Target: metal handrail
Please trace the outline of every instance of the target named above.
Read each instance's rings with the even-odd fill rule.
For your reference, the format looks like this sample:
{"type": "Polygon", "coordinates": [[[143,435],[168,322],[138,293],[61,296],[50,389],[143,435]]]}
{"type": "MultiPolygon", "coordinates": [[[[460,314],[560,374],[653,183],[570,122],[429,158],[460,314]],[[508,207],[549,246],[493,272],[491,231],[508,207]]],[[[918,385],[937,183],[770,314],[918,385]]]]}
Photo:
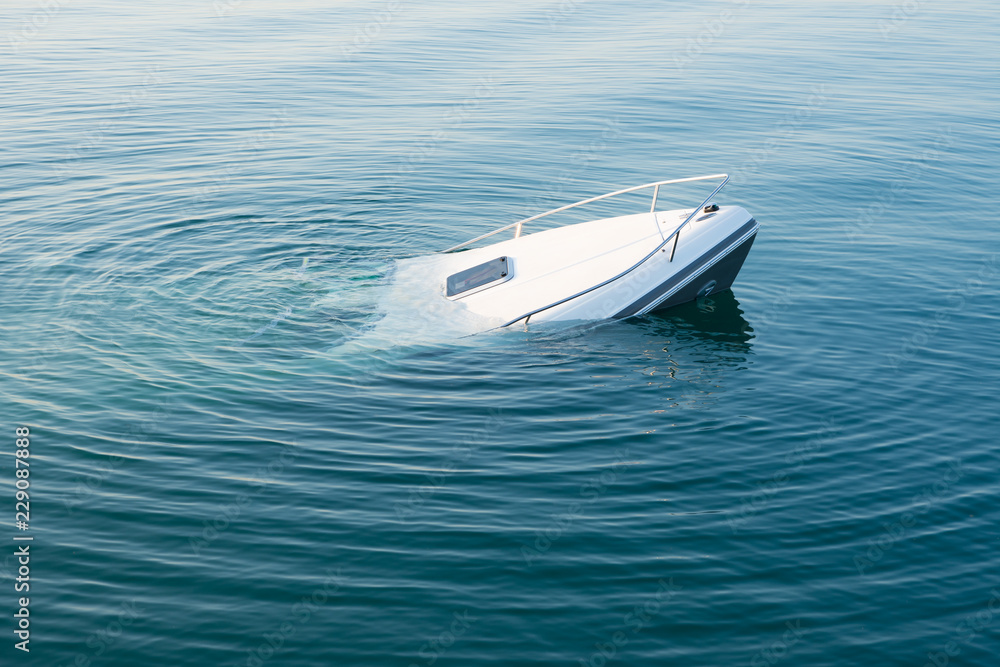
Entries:
{"type": "MultiPolygon", "coordinates": [[[[725,174],[716,174],[714,175],[659,181],[616,191],[603,195],[586,199],[517,221],[440,252],[447,253],[467,246],[506,230],[516,227],[514,238],[520,237],[523,224],[543,217],[579,206],[601,200],[651,187],[655,187],[651,212],[655,213],[655,207],[658,194],[659,186],[673,184],[721,178],[726,179],[708,199],[715,195],[729,181],[729,176],[725,174]]],[[[687,219],[680,228],[687,224],[687,219]]]]}
{"type": "Polygon", "coordinates": [[[580,204],[611,196],[649,187],[679,182],[724,178],[723,182],[700,204],[670,236],[665,239],[652,251],[632,266],[613,277],[582,291],[520,316],[496,328],[507,327],[523,319],[526,326],[529,319],[534,315],[589,293],[621,278],[635,270],[662,249],[673,238],[674,244],[669,261],[672,261],[675,252],[680,231],[690,222],[729,181],[729,177],[726,173],[716,175],[699,177],[674,181],[665,181],[632,188],[582,202],[577,202],[580,204]]]}

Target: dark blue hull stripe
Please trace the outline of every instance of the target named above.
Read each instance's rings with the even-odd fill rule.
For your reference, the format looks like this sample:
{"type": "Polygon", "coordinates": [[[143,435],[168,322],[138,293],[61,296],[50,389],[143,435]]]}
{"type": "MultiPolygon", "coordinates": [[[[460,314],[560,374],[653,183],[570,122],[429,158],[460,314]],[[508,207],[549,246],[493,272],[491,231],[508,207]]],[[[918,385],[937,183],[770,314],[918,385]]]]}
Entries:
{"type": "Polygon", "coordinates": [[[735,232],[719,243],[681,271],[668,279],[646,294],[611,317],[618,319],[637,314],[677,287],[691,276],[701,272],[724,250],[745,235],[757,225],[756,220],[752,218],[735,232]]]}

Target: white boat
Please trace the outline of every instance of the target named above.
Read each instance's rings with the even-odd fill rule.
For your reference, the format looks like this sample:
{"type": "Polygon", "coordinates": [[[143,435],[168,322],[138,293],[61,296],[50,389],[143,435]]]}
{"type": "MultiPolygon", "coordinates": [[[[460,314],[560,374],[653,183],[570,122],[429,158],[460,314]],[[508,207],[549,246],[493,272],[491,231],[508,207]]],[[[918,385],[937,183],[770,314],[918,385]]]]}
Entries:
{"type": "Polygon", "coordinates": [[[425,266],[440,287],[440,297],[460,304],[471,312],[506,326],[529,322],[623,318],[673,306],[730,288],[749,251],[760,224],[740,206],[719,206],[711,201],[730,179],[725,173],[707,176],[660,181],[601,195],[520,220],[446,250],[431,264],[425,266]],[[649,211],[561,226],[529,234],[523,233],[526,224],[561,211],[645,189],[652,189],[652,204],[649,211]],[[660,186],[718,179],[723,181],[697,208],[656,211],[660,186]],[[486,246],[466,249],[487,238],[513,228],[513,238],[486,246]]]}

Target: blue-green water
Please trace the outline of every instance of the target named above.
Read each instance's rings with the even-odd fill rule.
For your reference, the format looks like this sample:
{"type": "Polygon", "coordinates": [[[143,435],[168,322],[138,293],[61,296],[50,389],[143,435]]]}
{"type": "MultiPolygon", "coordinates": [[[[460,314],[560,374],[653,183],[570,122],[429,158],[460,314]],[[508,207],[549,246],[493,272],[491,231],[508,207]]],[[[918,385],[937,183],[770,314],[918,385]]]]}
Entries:
{"type": "Polygon", "coordinates": [[[991,2],[609,2],[594,0],[505,3],[186,0],[165,5],[117,2],[12,2],[0,8],[0,356],[2,421],[0,597],[2,665],[801,665],[995,665],[1000,649],[1000,600],[997,419],[1000,231],[996,227],[1000,16],[991,2]],[[394,260],[427,254],[531,213],[641,182],[724,171],[734,178],[718,201],[744,205],[763,225],[733,292],[640,319],[459,336],[462,325],[407,297],[408,276],[393,272],[394,260]],[[14,649],[16,546],[30,541],[30,654],[14,649]],[[30,530],[14,528],[16,426],[30,427],[30,530]]]}

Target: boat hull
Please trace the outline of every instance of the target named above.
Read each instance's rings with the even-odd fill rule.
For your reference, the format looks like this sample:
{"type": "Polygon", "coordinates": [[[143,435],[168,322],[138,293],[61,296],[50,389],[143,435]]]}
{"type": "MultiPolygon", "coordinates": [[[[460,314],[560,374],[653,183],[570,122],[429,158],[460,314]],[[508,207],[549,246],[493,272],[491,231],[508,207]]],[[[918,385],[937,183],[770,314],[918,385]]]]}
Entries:
{"type": "Polygon", "coordinates": [[[441,296],[473,314],[493,320],[496,326],[532,322],[624,318],[683,303],[730,288],[740,270],[760,226],[746,210],[736,206],[717,207],[692,219],[692,210],[661,211],[601,219],[537,232],[468,251],[441,255],[432,268],[440,285],[441,296]],[[454,286],[461,283],[466,292],[456,292],[454,286]]]}

